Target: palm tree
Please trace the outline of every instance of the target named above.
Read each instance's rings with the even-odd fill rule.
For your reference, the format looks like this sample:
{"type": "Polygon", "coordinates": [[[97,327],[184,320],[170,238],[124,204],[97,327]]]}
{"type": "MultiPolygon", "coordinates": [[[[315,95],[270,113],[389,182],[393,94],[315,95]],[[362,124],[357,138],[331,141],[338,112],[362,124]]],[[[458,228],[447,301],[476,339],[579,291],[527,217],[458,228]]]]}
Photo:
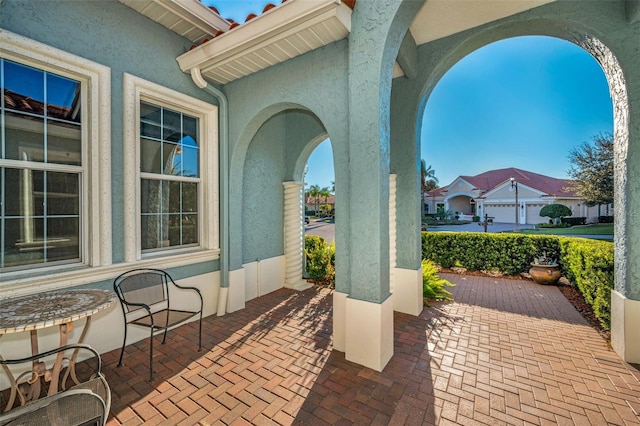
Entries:
{"type": "Polygon", "coordinates": [[[319,190],[318,199],[321,197],[323,197],[325,201],[325,205],[327,201],[327,199],[331,194],[331,193],[328,187],[324,187],[319,190]]]}
{"type": "Polygon", "coordinates": [[[424,194],[430,190],[435,188],[433,186],[438,184],[438,180],[435,175],[435,171],[430,164],[427,168],[426,161],[422,158],[420,163],[421,169],[420,173],[421,183],[421,216],[424,217],[424,194]]]}
{"type": "Polygon", "coordinates": [[[318,212],[319,197],[321,190],[321,188],[317,185],[312,185],[307,192],[308,196],[311,197],[315,198],[316,203],[315,204],[315,216],[317,216],[318,212]]]}

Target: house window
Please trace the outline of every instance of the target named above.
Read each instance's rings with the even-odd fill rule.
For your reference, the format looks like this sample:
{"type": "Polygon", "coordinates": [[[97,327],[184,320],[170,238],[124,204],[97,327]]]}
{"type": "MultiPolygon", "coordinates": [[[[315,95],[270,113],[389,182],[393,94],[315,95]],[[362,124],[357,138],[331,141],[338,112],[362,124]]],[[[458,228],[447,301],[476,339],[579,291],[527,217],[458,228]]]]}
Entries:
{"type": "Polygon", "coordinates": [[[141,248],[143,252],[153,250],[179,246],[197,245],[199,241],[198,234],[199,219],[198,194],[200,186],[199,171],[199,119],[181,112],[143,101],[140,105],[140,148],[141,192],[141,248]]]}
{"type": "Polygon", "coordinates": [[[211,259],[212,251],[219,252],[218,199],[218,132],[217,106],[126,73],[124,77],[124,137],[125,261],[132,262],[148,259],[151,263],[155,257],[174,256],[173,262],[183,264],[211,259]]]}
{"type": "Polygon", "coordinates": [[[65,262],[78,262],[82,261],[81,226],[84,219],[81,210],[83,196],[81,191],[85,167],[82,160],[83,153],[81,101],[82,90],[80,81],[6,59],[0,58],[0,76],[2,99],[0,107],[1,133],[0,177],[0,270],[5,271],[28,268],[65,262]]]}

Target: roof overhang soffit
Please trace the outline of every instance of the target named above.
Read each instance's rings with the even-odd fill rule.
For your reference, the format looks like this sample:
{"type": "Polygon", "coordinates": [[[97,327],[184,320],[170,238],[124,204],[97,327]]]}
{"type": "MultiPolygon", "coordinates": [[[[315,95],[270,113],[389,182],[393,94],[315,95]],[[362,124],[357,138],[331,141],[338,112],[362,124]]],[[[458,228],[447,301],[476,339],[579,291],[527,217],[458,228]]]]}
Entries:
{"type": "Polygon", "coordinates": [[[143,15],[195,43],[199,43],[206,39],[210,38],[219,31],[229,31],[230,23],[221,17],[211,9],[196,0],[118,0],[143,15]]]}
{"type": "Polygon", "coordinates": [[[196,67],[206,79],[221,84],[225,84],[347,37],[351,29],[351,18],[352,10],[343,0],[288,0],[288,1],[225,33],[181,55],[177,59],[182,71],[189,72],[196,67]]]}

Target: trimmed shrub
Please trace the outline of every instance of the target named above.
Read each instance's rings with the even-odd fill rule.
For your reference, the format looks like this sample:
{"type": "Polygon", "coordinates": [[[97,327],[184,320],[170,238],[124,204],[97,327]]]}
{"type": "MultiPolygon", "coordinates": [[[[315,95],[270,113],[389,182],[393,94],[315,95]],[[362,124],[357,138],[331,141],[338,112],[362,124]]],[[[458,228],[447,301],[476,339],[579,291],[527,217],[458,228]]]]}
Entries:
{"type": "Polygon", "coordinates": [[[423,258],[434,262],[444,268],[450,268],[455,266],[462,267],[470,271],[495,270],[507,275],[515,275],[529,270],[530,264],[535,256],[545,251],[552,257],[559,257],[560,251],[556,236],[529,236],[522,234],[459,233],[453,232],[439,232],[437,233],[422,233],[422,242],[423,258]]]}
{"type": "Polygon", "coordinates": [[[445,289],[445,287],[452,287],[456,285],[438,276],[437,269],[434,263],[428,260],[422,260],[423,291],[423,295],[425,299],[446,300],[448,301],[453,300],[451,292],[445,289]]]}
{"type": "Polygon", "coordinates": [[[307,273],[310,279],[317,283],[321,283],[334,284],[335,278],[335,245],[327,243],[322,237],[316,236],[305,236],[305,249],[307,273]]]}
{"type": "Polygon", "coordinates": [[[564,274],[576,287],[583,296],[586,302],[592,306],[594,313],[603,327],[610,328],[610,317],[611,291],[614,287],[614,247],[612,242],[586,239],[559,237],[564,274]]]}
{"type": "Polygon", "coordinates": [[[480,222],[480,217],[476,215],[474,215],[472,219],[473,222],[480,222]]]}
{"type": "Polygon", "coordinates": [[[614,221],[614,217],[612,216],[599,216],[598,219],[598,223],[613,223],[614,221]]]}
{"type": "Polygon", "coordinates": [[[571,226],[580,225],[585,225],[586,223],[586,217],[564,217],[560,219],[563,224],[567,224],[571,226]]]}

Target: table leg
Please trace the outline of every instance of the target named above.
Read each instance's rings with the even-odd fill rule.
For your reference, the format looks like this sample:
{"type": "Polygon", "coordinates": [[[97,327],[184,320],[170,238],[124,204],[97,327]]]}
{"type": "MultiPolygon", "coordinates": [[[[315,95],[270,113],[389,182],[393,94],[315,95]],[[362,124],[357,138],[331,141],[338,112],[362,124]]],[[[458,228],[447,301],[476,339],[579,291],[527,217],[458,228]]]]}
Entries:
{"type": "MultiPolygon", "coordinates": [[[[64,391],[67,380],[70,374],[72,379],[75,384],[81,384],[76,375],[75,365],[78,354],[81,349],[75,349],[72,356],[69,360],[69,365],[66,371],[62,381],[62,386],[64,391]]],[[[87,316],[85,325],[77,342],[79,344],[83,344],[91,322],[91,316],[87,316]]]]}
{"type": "MultiPolygon", "coordinates": [[[[57,354],[55,362],[53,366],[50,380],[50,384],[48,394],[50,396],[56,394],[58,390],[58,386],[60,374],[64,357],[64,352],[62,351],[57,354]]],[[[68,333],[72,331],[74,323],[70,322],[65,324],[61,324],[59,329],[60,333],[60,342],[59,347],[66,346],[68,337],[68,333]]]]}

